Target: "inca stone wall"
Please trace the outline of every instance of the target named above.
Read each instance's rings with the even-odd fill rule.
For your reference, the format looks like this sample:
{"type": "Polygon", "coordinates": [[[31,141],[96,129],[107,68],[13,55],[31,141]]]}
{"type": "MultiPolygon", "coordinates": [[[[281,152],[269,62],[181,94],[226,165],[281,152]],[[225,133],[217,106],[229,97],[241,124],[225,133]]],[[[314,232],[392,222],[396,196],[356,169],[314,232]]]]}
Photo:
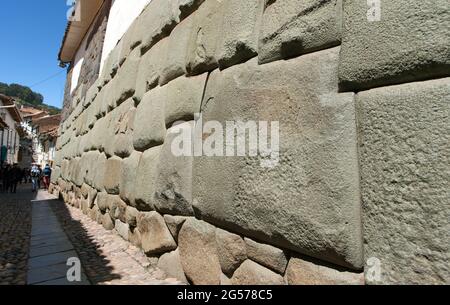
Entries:
{"type": "Polygon", "coordinates": [[[318,284],[450,283],[449,254],[449,159],[450,43],[450,29],[444,25],[450,17],[448,0],[405,1],[382,1],[381,20],[370,22],[366,1],[346,0],[204,0],[153,0],[136,20],[108,58],[102,73],[85,94],[79,93],[76,107],[60,128],[52,189],[67,203],[78,207],[109,230],[113,230],[157,260],[159,266],[171,276],[193,284],[318,284]],[[204,121],[280,121],[280,164],[270,169],[261,167],[257,157],[174,157],[171,147],[178,130],[192,127],[195,113],[202,113],[204,121]],[[173,123],[182,120],[186,122],[173,128],[173,123]]]}

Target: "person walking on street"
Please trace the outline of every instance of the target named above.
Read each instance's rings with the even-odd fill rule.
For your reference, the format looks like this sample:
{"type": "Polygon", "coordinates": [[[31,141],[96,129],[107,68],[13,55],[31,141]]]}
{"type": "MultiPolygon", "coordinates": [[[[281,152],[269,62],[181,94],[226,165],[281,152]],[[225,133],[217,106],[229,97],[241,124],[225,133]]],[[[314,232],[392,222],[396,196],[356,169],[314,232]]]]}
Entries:
{"type": "Polygon", "coordinates": [[[31,169],[30,175],[31,173],[32,187],[32,192],[36,192],[38,190],[40,175],[41,175],[40,170],[36,164],[34,164],[31,169]]]}
{"type": "Polygon", "coordinates": [[[17,189],[17,185],[19,181],[21,178],[21,170],[18,166],[18,164],[14,164],[11,170],[10,171],[10,186],[9,184],[10,189],[10,193],[16,193],[17,189]]]}
{"type": "Polygon", "coordinates": [[[43,171],[43,177],[44,187],[47,191],[49,188],[49,187],[51,176],[52,171],[49,165],[50,164],[46,164],[46,165],[43,171]]]}

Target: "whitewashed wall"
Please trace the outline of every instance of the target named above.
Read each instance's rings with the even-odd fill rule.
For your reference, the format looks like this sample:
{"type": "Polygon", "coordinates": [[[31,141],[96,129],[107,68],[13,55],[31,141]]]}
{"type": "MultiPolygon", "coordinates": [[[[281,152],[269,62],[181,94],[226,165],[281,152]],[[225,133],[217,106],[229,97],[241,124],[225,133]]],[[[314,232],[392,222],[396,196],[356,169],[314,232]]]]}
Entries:
{"type": "Polygon", "coordinates": [[[114,48],[133,22],[140,14],[147,4],[153,0],[114,0],[112,6],[108,22],[104,44],[103,49],[101,62],[100,71],[102,71],[104,63],[106,59],[109,54],[114,48]]]}

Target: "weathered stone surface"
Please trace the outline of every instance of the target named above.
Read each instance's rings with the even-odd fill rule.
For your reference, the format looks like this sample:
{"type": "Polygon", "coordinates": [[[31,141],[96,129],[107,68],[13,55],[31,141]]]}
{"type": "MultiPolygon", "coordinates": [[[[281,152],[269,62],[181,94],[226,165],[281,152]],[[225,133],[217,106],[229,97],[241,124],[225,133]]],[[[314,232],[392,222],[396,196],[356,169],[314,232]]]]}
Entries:
{"type": "Polygon", "coordinates": [[[166,129],[164,122],[164,108],[166,97],[166,87],[157,87],[146,93],[143,98],[142,102],[138,105],[134,121],[134,131],[133,138],[134,148],[139,151],[144,151],[152,147],[160,145],[164,142],[164,140],[166,129]]]}
{"type": "Polygon", "coordinates": [[[177,157],[173,155],[172,150],[173,141],[178,135],[179,128],[186,128],[190,129],[193,124],[189,123],[185,123],[173,128],[168,131],[166,140],[163,146],[160,154],[157,168],[158,173],[155,183],[155,189],[154,206],[160,213],[187,216],[192,216],[194,212],[192,206],[192,169],[193,157],[186,156],[181,156],[177,157]]]}
{"type": "Polygon", "coordinates": [[[120,187],[120,197],[126,202],[132,205],[136,204],[135,203],[135,187],[138,168],[141,159],[142,153],[134,151],[129,157],[123,160],[123,164],[122,169],[120,187]]]}
{"type": "Polygon", "coordinates": [[[125,215],[126,223],[127,223],[132,227],[137,227],[137,220],[139,213],[139,211],[133,207],[127,206],[126,208],[125,215]]]}
{"type": "Polygon", "coordinates": [[[81,194],[83,198],[87,198],[89,194],[91,187],[85,183],[84,182],[80,189],[81,194]]]}
{"type": "Polygon", "coordinates": [[[223,273],[229,276],[232,276],[234,272],[247,258],[247,254],[246,245],[243,239],[238,235],[230,233],[226,231],[220,229],[216,229],[216,239],[219,258],[223,273]]]}
{"type": "Polygon", "coordinates": [[[88,200],[83,198],[83,199],[80,200],[80,209],[82,210],[83,214],[88,215],[88,214],[90,207],[88,200]]]}
{"type": "Polygon", "coordinates": [[[179,251],[178,249],[174,251],[169,253],[164,254],[159,260],[157,266],[166,273],[167,276],[170,277],[174,278],[184,283],[188,284],[188,281],[184,273],[180,258],[179,251]]]}
{"type": "Polygon", "coordinates": [[[153,0],[147,6],[142,14],[143,18],[141,18],[144,22],[140,27],[142,34],[141,52],[144,53],[152,47],[157,42],[162,38],[168,36],[170,33],[180,20],[180,12],[178,8],[178,0],[153,0]]]}
{"type": "Polygon", "coordinates": [[[89,193],[87,199],[90,209],[91,208],[93,207],[95,200],[97,196],[97,190],[94,188],[90,188],[89,193]]]}
{"type": "Polygon", "coordinates": [[[231,279],[229,278],[224,274],[221,275],[221,280],[220,285],[224,285],[229,286],[233,285],[231,279]]]}
{"type": "Polygon", "coordinates": [[[223,6],[224,12],[222,31],[219,38],[216,53],[217,60],[221,69],[243,62],[257,55],[258,49],[258,43],[259,27],[261,20],[265,0],[249,0],[245,1],[237,0],[229,0],[224,2],[223,6]]]}
{"type": "Polygon", "coordinates": [[[123,41],[124,40],[120,40],[116,46],[110,53],[107,58],[103,66],[101,74],[101,79],[100,84],[103,87],[115,76],[120,66],[120,55],[122,51],[123,41]]]}
{"type": "Polygon", "coordinates": [[[129,231],[130,229],[128,224],[124,223],[118,219],[116,219],[115,222],[115,229],[120,236],[124,239],[128,241],[129,239],[129,231]]]}
{"type": "Polygon", "coordinates": [[[129,157],[134,150],[133,143],[133,136],[134,120],[136,112],[136,108],[134,106],[134,102],[131,98],[117,108],[113,113],[113,117],[110,123],[109,129],[112,131],[112,135],[113,139],[109,141],[111,150],[110,154],[118,156],[122,158],[129,157]]]}
{"type": "Polygon", "coordinates": [[[104,213],[110,210],[112,206],[114,196],[109,194],[105,192],[101,192],[97,194],[97,199],[96,203],[100,211],[104,213]]]}
{"type": "Polygon", "coordinates": [[[194,209],[208,222],[217,224],[226,229],[284,248],[356,269],[363,267],[359,185],[354,94],[338,94],[337,71],[339,48],[333,48],[286,61],[281,61],[258,66],[255,60],[211,74],[205,95],[203,107],[203,121],[217,120],[223,124],[227,121],[279,121],[280,141],[279,145],[280,157],[275,154],[271,159],[264,157],[194,157],[193,186],[194,209]]]}
{"type": "Polygon", "coordinates": [[[450,76],[450,28],[442,25],[448,24],[450,16],[449,4],[447,0],[435,0],[415,1],[402,0],[398,1],[382,1],[381,6],[380,22],[370,22],[367,16],[368,7],[365,1],[344,1],[344,22],[342,46],[340,58],[339,77],[342,88],[346,90],[358,91],[364,89],[386,85],[445,76],[450,76]]]}
{"type": "Polygon", "coordinates": [[[443,79],[382,88],[361,92],[357,95],[359,128],[360,134],[361,183],[363,206],[363,219],[367,268],[379,262],[382,271],[379,283],[374,277],[365,276],[368,283],[398,284],[450,284],[450,245],[448,241],[450,210],[449,182],[450,136],[449,114],[450,104],[450,78],[443,79]]]}
{"type": "Polygon", "coordinates": [[[186,74],[186,52],[188,48],[189,39],[192,31],[193,24],[193,20],[194,14],[179,23],[171,33],[169,38],[167,51],[162,59],[164,63],[163,62],[159,83],[161,86],[166,84],[172,80],[182,75],[186,74]]]}
{"type": "Polygon", "coordinates": [[[57,166],[54,166],[52,170],[51,183],[57,183],[58,180],[61,176],[61,168],[57,166]]]}
{"type": "Polygon", "coordinates": [[[125,33],[122,38],[122,46],[120,50],[119,61],[120,66],[125,62],[127,58],[131,53],[141,42],[142,37],[140,36],[141,31],[141,27],[144,21],[140,19],[144,17],[141,13],[141,15],[134,19],[134,20],[125,33]]]}
{"type": "Polygon", "coordinates": [[[97,161],[95,165],[95,169],[93,183],[93,187],[94,187],[99,191],[103,191],[104,189],[104,184],[103,186],[104,178],[104,174],[106,169],[106,165],[107,159],[104,153],[98,155],[97,161]]]}
{"type": "Polygon", "coordinates": [[[82,158],[83,160],[81,165],[85,183],[91,186],[95,187],[95,185],[94,181],[98,172],[99,167],[98,160],[101,154],[97,151],[90,151],[86,153],[85,153],[82,158]]]}
{"type": "MultiPolygon", "coordinates": [[[[101,216],[102,215],[97,205],[95,205],[89,212],[88,214],[90,218],[94,221],[100,222],[97,220],[99,220],[99,216],[101,216]]],[[[66,200],[65,200],[66,202],[68,201],[66,200]]]]}
{"type": "Polygon", "coordinates": [[[364,285],[364,273],[354,273],[337,269],[322,264],[317,261],[312,262],[297,258],[291,258],[286,271],[286,280],[289,285],[364,285]]]}
{"type": "Polygon", "coordinates": [[[106,191],[110,194],[118,195],[120,191],[120,181],[122,173],[122,160],[118,157],[112,157],[106,161],[104,179],[104,186],[106,191]]]}
{"type": "Polygon", "coordinates": [[[187,78],[188,77],[181,77],[171,82],[167,86],[167,96],[165,100],[165,120],[166,126],[170,126],[177,121],[183,120],[184,121],[189,121],[194,119],[194,114],[200,112],[201,103],[207,77],[207,73],[200,75],[187,78]]]}
{"type": "Polygon", "coordinates": [[[338,45],[341,39],[342,7],[342,0],[276,0],[272,1],[266,1],[266,5],[261,26],[259,49],[259,63],[265,63],[285,58],[293,57],[302,54],[338,45]]]}
{"type": "Polygon", "coordinates": [[[141,236],[139,230],[136,228],[130,228],[130,230],[128,234],[129,239],[130,243],[139,248],[141,248],[142,243],[141,242],[141,236]]]}
{"type": "Polygon", "coordinates": [[[101,215],[101,223],[106,230],[113,230],[115,226],[113,221],[109,214],[108,213],[101,215]]]}
{"type": "Polygon", "coordinates": [[[246,260],[236,271],[233,276],[231,280],[233,285],[284,285],[284,281],[282,276],[250,260],[246,260]]]}
{"type": "Polygon", "coordinates": [[[152,89],[158,85],[159,80],[163,62],[162,64],[161,58],[163,58],[167,51],[168,41],[167,38],[161,40],[142,56],[138,71],[136,82],[136,87],[135,91],[134,100],[138,103],[141,101],[146,92],[152,89]]]}
{"type": "Polygon", "coordinates": [[[111,89],[112,95],[109,107],[113,109],[134,95],[135,91],[136,80],[141,59],[139,50],[135,48],[131,53],[118,71],[117,75],[111,83],[113,85],[111,89]]]}
{"type": "Polygon", "coordinates": [[[117,219],[121,221],[122,223],[126,223],[126,211],[127,207],[126,203],[121,200],[119,196],[114,196],[113,200],[110,205],[110,215],[114,220],[117,219]]]}
{"type": "Polygon", "coordinates": [[[195,13],[193,28],[190,38],[186,59],[186,67],[188,75],[200,74],[214,69],[219,65],[215,56],[217,44],[217,40],[221,33],[223,13],[221,1],[217,0],[206,0],[195,13]]]}
{"type": "Polygon", "coordinates": [[[156,181],[157,173],[157,166],[161,150],[161,147],[155,147],[150,149],[143,153],[138,168],[136,176],[134,193],[135,193],[135,207],[139,210],[145,211],[154,210],[155,185],[156,181]]]}
{"type": "Polygon", "coordinates": [[[164,219],[168,228],[175,240],[176,241],[178,240],[178,236],[181,229],[183,225],[187,219],[187,217],[180,216],[164,215],[164,219]]]}
{"type": "Polygon", "coordinates": [[[159,213],[155,212],[146,212],[144,213],[140,213],[137,220],[137,223],[141,238],[142,249],[149,255],[162,253],[174,250],[178,247],[175,242],[164,221],[164,219],[159,213]]]}
{"type": "Polygon", "coordinates": [[[288,263],[288,259],[285,254],[283,250],[274,247],[269,245],[265,244],[258,243],[248,238],[245,238],[245,242],[247,249],[247,254],[249,258],[258,263],[262,265],[275,271],[280,274],[284,274],[288,263]]]}
{"type": "Polygon", "coordinates": [[[183,269],[188,279],[195,285],[203,285],[207,284],[212,285],[220,285],[220,278],[222,273],[218,256],[215,238],[215,228],[207,223],[190,217],[183,226],[179,234],[179,248],[183,269]]]}

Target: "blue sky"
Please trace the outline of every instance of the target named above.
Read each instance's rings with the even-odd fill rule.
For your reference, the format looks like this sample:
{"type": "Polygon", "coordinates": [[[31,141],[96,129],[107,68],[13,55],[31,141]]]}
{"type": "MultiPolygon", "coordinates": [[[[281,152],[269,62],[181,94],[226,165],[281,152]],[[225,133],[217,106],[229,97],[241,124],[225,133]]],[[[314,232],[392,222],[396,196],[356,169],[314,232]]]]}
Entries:
{"type": "Polygon", "coordinates": [[[66,71],[58,66],[57,56],[67,22],[66,13],[69,8],[64,0],[0,0],[0,82],[8,83],[17,83],[28,86],[36,84],[52,76],[53,78],[32,88],[31,89],[44,95],[45,103],[61,108],[65,83],[66,71]]]}

